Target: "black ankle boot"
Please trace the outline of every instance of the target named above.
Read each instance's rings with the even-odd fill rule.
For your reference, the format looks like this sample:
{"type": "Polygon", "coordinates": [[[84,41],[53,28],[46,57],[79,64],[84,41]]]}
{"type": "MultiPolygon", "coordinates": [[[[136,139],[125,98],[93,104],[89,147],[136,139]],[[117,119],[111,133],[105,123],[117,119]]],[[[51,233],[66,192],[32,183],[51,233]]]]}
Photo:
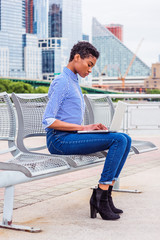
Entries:
{"type": "Polygon", "coordinates": [[[108,190],[103,190],[98,187],[97,189],[93,189],[93,192],[90,200],[90,204],[91,218],[96,218],[98,212],[101,215],[102,219],[107,220],[115,220],[120,218],[121,217],[117,214],[113,213],[109,205],[108,196],[108,190]]]}
{"type": "Polygon", "coordinates": [[[119,214],[124,212],[122,210],[115,207],[113,202],[112,198],[111,194],[112,196],[112,190],[113,186],[109,186],[108,193],[108,199],[110,207],[113,212],[119,214]]]}

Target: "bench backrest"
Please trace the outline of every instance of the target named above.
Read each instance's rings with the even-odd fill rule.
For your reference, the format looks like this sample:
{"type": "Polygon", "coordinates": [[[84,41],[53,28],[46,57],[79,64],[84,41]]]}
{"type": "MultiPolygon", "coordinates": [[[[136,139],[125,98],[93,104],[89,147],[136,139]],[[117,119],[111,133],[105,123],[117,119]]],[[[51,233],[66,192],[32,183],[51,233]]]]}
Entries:
{"type": "MultiPolygon", "coordinates": [[[[26,152],[29,150],[35,151],[46,148],[46,146],[42,146],[40,147],[27,149],[24,143],[24,139],[29,137],[44,136],[47,134],[42,126],[42,120],[45,109],[48,101],[48,97],[47,95],[35,96],[32,97],[20,96],[14,93],[12,93],[12,98],[16,108],[18,117],[18,131],[17,144],[18,148],[22,151],[26,152]]],[[[84,124],[89,124],[90,122],[90,112],[86,106],[85,110],[84,119],[84,124]]]]}
{"type": "Polygon", "coordinates": [[[3,92],[5,93],[0,93],[0,135],[1,139],[8,140],[8,138],[12,138],[11,139],[15,138],[16,132],[16,127],[15,114],[8,96],[7,93],[3,92]]]}
{"type": "Polygon", "coordinates": [[[8,141],[8,147],[10,148],[4,149],[2,150],[4,151],[0,151],[0,153],[3,153],[10,152],[14,155],[18,154],[18,150],[15,144],[16,128],[16,120],[15,113],[13,108],[12,103],[7,93],[5,92],[1,93],[0,94],[0,140],[4,141],[8,141]]]}
{"type": "MultiPolygon", "coordinates": [[[[36,96],[30,97],[20,96],[16,95],[18,94],[12,93],[12,99],[15,105],[16,111],[17,109],[18,121],[17,146],[22,151],[27,152],[28,150],[26,147],[24,143],[24,139],[30,137],[44,136],[47,134],[42,126],[42,120],[46,105],[48,101],[48,96],[46,95],[36,96]]],[[[30,150],[34,151],[46,148],[46,146],[40,146],[42,147],[31,148],[30,150]]]]}
{"type": "Polygon", "coordinates": [[[33,98],[27,97],[21,97],[17,95],[14,93],[12,93],[12,98],[16,108],[18,114],[18,118],[19,126],[21,130],[21,134],[23,138],[34,136],[41,136],[45,135],[45,131],[42,126],[42,119],[46,105],[48,101],[48,97],[47,95],[36,97],[31,97],[33,98]],[[23,129],[23,133],[22,131],[23,129]]]}
{"type": "Polygon", "coordinates": [[[89,112],[89,122],[88,124],[98,123],[99,122],[107,126],[110,126],[114,113],[115,110],[114,107],[113,103],[110,97],[105,95],[104,96],[100,96],[90,97],[89,95],[85,95],[84,97],[87,107],[87,108],[89,112]]]}

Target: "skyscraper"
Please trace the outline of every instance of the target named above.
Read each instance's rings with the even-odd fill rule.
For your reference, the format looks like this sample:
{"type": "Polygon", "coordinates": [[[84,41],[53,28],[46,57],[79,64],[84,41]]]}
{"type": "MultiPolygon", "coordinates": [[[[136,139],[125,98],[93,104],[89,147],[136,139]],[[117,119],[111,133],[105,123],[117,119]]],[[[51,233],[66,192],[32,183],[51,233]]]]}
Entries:
{"type": "MultiPolygon", "coordinates": [[[[108,69],[107,70],[107,76],[110,77],[114,77],[120,75],[124,75],[134,55],[134,53],[129,50],[120,40],[107,29],[102,25],[94,18],[93,17],[92,28],[92,39],[93,45],[97,48],[100,53],[100,57],[97,62],[96,66],[97,66],[98,71],[97,71],[93,69],[93,76],[97,76],[102,73],[104,68],[108,69]]],[[[129,71],[127,76],[148,76],[150,73],[150,69],[142,60],[137,57],[136,57],[129,71]]]]}
{"type": "Polygon", "coordinates": [[[42,52],[40,48],[38,48],[38,40],[36,35],[34,34],[25,34],[24,36],[23,34],[23,38],[24,58],[24,68],[26,76],[26,78],[31,79],[42,79],[42,52]]]}
{"type": "Polygon", "coordinates": [[[49,37],[58,37],[58,38],[62,37],[62,1],[59,1],[59,4],[53,3],[57,1],[53,1],[51,2],[50,0],[49,11],[48,17],[49,19],[49,37]]]}
{"type": "Polygon", "coordinates": [[[0,3],[0,19],[1,24],[0,31],[0,48],[7,48],[9,52],[9,76],[18,77],[25,77],[24,67],[23,60],[23,47],[22,49],[23,42],[22,35],[26,33],[25,26],[25,0],[14,0],[16,1],[8,0],[1,0],[0,3]]]}
{"type": "Polygon", "coordinates": [[[62,72],[63,68],[66,64],[67,60],[66,49],[67,51],[67,40],[63,38],[47,38],[49,39],[45,39],[39,40],[39,46],[42,50],[42,71],[43,79],[46,80],[52,80],[54,79],[56,75],[60,74],[62,72]]]}
{"type": "Polygon", "coordinates": [[[81,0],[77,1],[78,0],[43,0],[43,6],[41,1],[40,5],[38,0],[34,0],[35,5],[34,6],[35,11],[36,15],[34,20],[37,26],[37,33],[39,40],[39,46],[42,50],[42,65],[43,79],[47,79],[49,80],[53,79],[56,74],[62,72],[63,68],[67,63],[69,59],[70,50],[78,41],[82,40],[82,23],[81,4],[81,0]],[[39,30],[42,26],[43,21],[42,20],[42,13],[43,11],[45,16],[48,8],[48,20],[45,25],[45,30],[47,22],[48,26],[48,34],[43,35],[44,31],[43,30],[41,35],[39,30]]]}
{"type": "Polygon", "coordinates": [[[9,76],[9,48],[7,47],[0,47],[0,76],[9,76]]]}
{"type": "Polygon", "coordinates": [[[48,22],[49,30],[49,37],[60,37],[64,38],[68,40],[68,56],[73,45],[77,43],[78,41],[82,40],[82,5],[81,0],[77,1],[78,0],[49,0],[49,24],[48,22]]]}
{"type": "MultiPolygon", "coordinates": [[[[35,78],[42,78],[39,70],[41,67],[41,60],[37,60],[33,54],[29,54],[30,58],[28,58],[27,52],[29,51],[40,52],[36,55],[38,59],[41,58],[41,51],[38,47],[38,40],[36,35],[30,34],[26,34],[26,7],[26,3],[30,5],[27,6],[32,6],[32,1],[22,0],[0,0],[0,52],[2,65],[0,65],[0,72],[2,76],[22,78],[26,78],[32,70],[30,65],[30,67],[26,67],[27,62],[31,60],[34,67],[34,74],[31,75],[35,78]]],[[[32,27],[32,23],[28,18],[28,22],[30,22],[32,27]]],[[[27,28],[31,30],[32,32],[31,28],[27,28]]]]}
{"type": "Polygon", "coordinates": [[[34,17],[33,24],[34,34],[36,34],[39,40],[40,39],[47,38],[48,36],[48,1],[50,0],[35,0],[33,1],[34,7],[34,17]]]}
{"type": "Polygon", "coordinates": [[[33,33],[33,19],[34,15],[33,10],[34,9],[33,6],[33,0],[26,0],[26,11],[25,9],[26,17],[26,33],[33,33]]]}

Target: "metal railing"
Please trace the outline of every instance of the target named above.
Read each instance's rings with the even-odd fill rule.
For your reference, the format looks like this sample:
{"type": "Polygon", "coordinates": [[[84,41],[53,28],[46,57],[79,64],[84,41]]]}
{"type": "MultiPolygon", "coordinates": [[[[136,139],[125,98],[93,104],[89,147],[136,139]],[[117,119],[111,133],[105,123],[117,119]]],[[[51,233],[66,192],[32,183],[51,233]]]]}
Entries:
{"type": "MultiPolygon", "coordinates": [[[[151,132],[152,131],[155,133],[160,133],[160,98],[160,94],[108,94],[112,99],[116,100],[117,99],[122,99],[122,101],[126,101],[127,103],[127,108],[121,130],[124,132],[129,133],[138,132],[142,130],[143,131],[151,132]],[[159,100],[155,102],[154,99],[159,100]],[[148,100],[153,100],[153,103],[152,101],[148,100]]],[[[105,119],[104,114],[103,105],[101,106],[100,104],[97,114],[99,115],[97,119],[105,119]]],[[[102,97],[107,95],[107,94],[90,94],[88,95],[92,98],[97,98],[102,97]]],[[[46,94],[19,94],[17,95],[24,96],[41,96],[46,94]]],[[[114,103],[114,104],[116,108],[116,103],[114,103]]]]}
{"type": "MultiPolygon", "coordinates": [[[[115,100],[119,99],[126,102],[127,103],[127,107],[124,118],[123,123],[121,127],[121,131],[128,133],[142,133],[142,131],[148,133],[160,133],[160,94],[107,94],[89,94],[90,97],[95,99],[100,97],[109,96],[113,99],[115,100]]],[[[96,120],[98,121],[102,120],[103,125],[104,124],[108,122],[107,118],[108,117],[104,115],[104,107],[103,103],[98,105],[100,106],[96,109],[96,120]]],[[[116,101],[114,104],[115,108],[116,106],[116,101]]]]}
{"type": "Polygon", "coordinates": [[[123,131],[127,133],[132,132],[136,130],[140,130],[153,131],[158,131],[160,134],[160,102],[155,103],[154,101],[154,103],[136,104],[129,104],[127,105],[127,109],[124,117],[123,126],[123,131]]]}

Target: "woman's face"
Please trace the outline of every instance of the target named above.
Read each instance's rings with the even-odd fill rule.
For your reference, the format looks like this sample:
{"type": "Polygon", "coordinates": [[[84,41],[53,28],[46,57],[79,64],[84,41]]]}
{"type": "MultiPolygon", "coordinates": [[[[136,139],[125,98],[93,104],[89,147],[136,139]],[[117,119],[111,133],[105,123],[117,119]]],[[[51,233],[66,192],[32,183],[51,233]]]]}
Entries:
{"type": "Polygon", "coordinates": [[[94,56],[90,55],[89,57],[82,59],[79,54],[76,55],[78,55],[75,62],[75,73],[77,73],[83,78],[84,78],[89,75],[90,72],[91,74],[92,70],[92,69],[95,65],[97,60],[94,56]]]}

